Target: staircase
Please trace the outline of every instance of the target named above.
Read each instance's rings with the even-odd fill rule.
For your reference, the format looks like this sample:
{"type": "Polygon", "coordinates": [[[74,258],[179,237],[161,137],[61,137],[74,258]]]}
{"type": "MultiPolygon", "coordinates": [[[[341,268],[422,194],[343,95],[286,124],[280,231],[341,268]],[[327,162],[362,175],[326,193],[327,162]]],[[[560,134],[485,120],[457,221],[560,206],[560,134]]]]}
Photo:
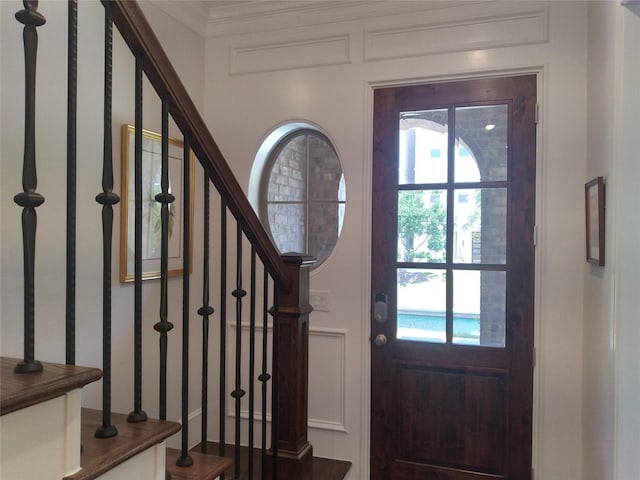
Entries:
{"type": "MultiPolygon", "coordinates": [[[[78,64],[79,30],[77,12],[91,2],[68,1],[68,95],[66,112],[37,111],[38,30],[48,22],[37,1],[25,1],[15,17],[23,30],[25,109],[15,120],[24,122],[24,152],[22,164],[22,190],[13,199],[22,212],[23,259],[24,297],[12,300],[23,303],[23,358],[2,358],[0,393],[0,475],[3,480],[92,479],[259,479],[304,480],[313,478],[313,451],[307,437],[309,270],[314,260],[300,254],[280,254],[273,245],[136,2],[127,0],[102,1],[104,32],[95,32],[103,38],[104,91],[80,98],[76,73],[84,67],[78,64]],[[121,198],[114,177],[113,152],[117,150],[112,106],[114,100],[113,63],[114,37],[120,36],[130,50],[135,67],[134,132],[135,193],[130,213],[134,217],[132,310],[113,319],[112,256],[114,227],[121,198]],[[65,236],[67,244],[66,269],[56,275],[65,279],[66,305],[65,334],[64,365],[36,358],[36,340],[50,334],[37,328],[48,311],[36,311],[40,270],[36,262],[36,244],[65,236]],[[142,220],[143,147],[145,82],[149,83],[161,106],[161,178],[155,200],[159,209],[160,279],[143,283],[142,220]],[[94,274],[102,280],[102,298],[91,309],[101,313],[101,330],[76,337],[77,237],[84,225],[76,219],[76,205],[95,201],[101,215],[102,271],[94,274]],[[36,152],[42,150],[34,128],[40,115],[46,115],[44,125],[60,122],[67,124],[66,159],[58,168],[67,170],[66,223],[37,227],[38,209],[46,200],[38,191],[36,152]],[[87,179],[76,177],[83,160],[77,156],[78,109],[99,110],[103,115],[102,141],[94,148],[102,156],[101,181],[90,198],[78,195],[87,179]],[[182,215],[179,227],[173,224],[176,200],[169,187],[169,124],[179,131],[184,145],[182,215]],[[169,281],[169,239],[174,231],[181,231],[181,275],[169,281]],[[101,408],[83,408],[82,389],[93,382],[100,383],[101,408]],[[194,175],[203,187],[204,197],[194,221],[189,210],[194,175]],[[159,289],[159,304],[153,306],[156,323],[149,324],[148,286],[159,289]],[[113,408],[113,385],[125,385],[132,404],[122,408],[122,391],[118,391],[118,409],[113,408]],[[90,357],[91,352],[102,351],[102,363],[84,367],[76,366],[76,358],[90,357]],[[125,352],[114,341],[114,332],[126,330],[133,350],[125,352]],[[192,292],[192,263],[202,266],[201,289],[192,292]],[[196,249],[191,249],[193,222],[198,221],[204,234],[196,249]],[[181,290],[181,316],[167,301],[176,298],[176,289],[181,290]],[[113,363],[132,367],[124,380],[113,363]],[[201,419],[199,432],[190,434],[190,424],[195,417],[201,419]],[[197,159],[195,173],[188,168],[191,154],[197,159]],[[148,359],[151,346],[156,349],[153,362],[148,359]],[[158,385],[153,396],[148,393],[149,385],[158,385]],[[217,441],[213,452],[209,441],[217,441]]],[[[2,318],[2,330],[13,330],[15,319],[2,318]]],[[[43,2],[43,10],[61,8],[62,2],[43,2]]]]}
{"type": "Polygon", "coordinates": [[[81,390],[84,385],[99,380],[102,374],[99,369],[48,363],[43,364],[42,372],[28,375],[14,374],[14,369],[19,359],[2,358],[0,384],[0,429],[2,448],[0,463],[0,478],[21,479],[89,480],[99,478],[103,480],[133,478],[141,480],[164,479],[167,468],[174,479],[188,479],[211,480],[219,477],[233,464],[231,459],[191,452],[197,458],[193,466],[184,469],[174,465],[181,451],[166,448],[166,439],[181,430],[178,423],[159,420],[149,420],[139,423],[128,423],[126,415],[114,414],[111,420],[118,430],[118,435],[108,439],[97,439],[94,434],[102,421],[102,412],[80,407],[81,390]]]}

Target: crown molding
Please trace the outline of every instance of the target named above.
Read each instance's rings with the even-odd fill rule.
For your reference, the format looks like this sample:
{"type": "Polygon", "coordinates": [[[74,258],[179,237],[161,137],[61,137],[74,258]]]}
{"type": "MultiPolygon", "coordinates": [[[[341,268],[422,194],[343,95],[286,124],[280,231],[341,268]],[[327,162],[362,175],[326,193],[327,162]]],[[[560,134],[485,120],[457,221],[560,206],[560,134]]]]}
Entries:
{"type": "Polygon", "coordinates": [[[464,4],[484,3],[488,0],[304,0],[253,0],[218,3],[214,0],[210,4],[209,16],[206,37],[218,37],[279,30],[295,27],[296,28],[399,14],[446,8],[464,4]]]}
{"type": "Polygon", "coordinates": [[[478,3],[485,3],[489,0],[304,0],[149,0],[158,8],[196,33],[209,38],[279,30],[295,27],[302,27],[416,12],[449,8],[460,5],[468,5],[478,3]]]}

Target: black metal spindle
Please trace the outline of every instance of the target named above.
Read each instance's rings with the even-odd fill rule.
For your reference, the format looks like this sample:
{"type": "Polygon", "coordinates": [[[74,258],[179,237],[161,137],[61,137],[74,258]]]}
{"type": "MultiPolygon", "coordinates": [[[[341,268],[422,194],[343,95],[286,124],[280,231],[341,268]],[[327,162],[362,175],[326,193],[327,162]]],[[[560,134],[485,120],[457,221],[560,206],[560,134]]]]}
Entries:
{"type": "Polygon", "coordinates": [[[161,251],[160,266],[161,270],[160,283],[161,290],[160,295],[159,321],[154,325],[154,329],[160,333],[159,343],[160,347],[159,415],[160,419],[166,420],[167,373],[168,333],[174,326],[168,320],[168,238],[170,206],[176,198],[169,191],[168,152],[168,123],[169,101],[165,96],[162,100],[161,167],[161,192],[155,196],[155,201],[161,204],[161,251]]]}
{"type": "Polygon", "coordinates": [[[234,391],[230,394],[235,401],[235,431],[234,454],[234,479],[240,479],[240,449],[241,443],[241,399],[246,393],[241,387],[242,347],[242,300],[246,293],[242,286],[242,230],[240,222],[237,222],[236,247],[236,287],[232,294],[236,300],[236,325],[235,360],[235,386],[234,391]]]}
{"type": "Polygon", "coordinates": [[[175,464],[182,467],[193,465],[193,459],[188,454],[188,414],[189,364],[189,315],[190,293],[189,289],[190,265],[190,228],[190,211],[191,193],[190,186],[191,180],[190,157],[190,137],[188,133],[184,135],[183,150],[183,250],[183,299],[182,303],[183,309],[182,356],[182,420],[181,443],[181,454],[175,464]]]}
{"type": "Polygon", "coordinates": [[[112,128],[112,60],[113,26],[111,6],[106,3],[105,8],[104,84],[103,162],[102,183],[103,192],[96,196],[96,201],[102,205],[103,253],[103,401],[102,424],[94,434],[99,438],[109,438],[118,434],[117,428],[111,424],[111,269],[112,247],[113,213],[113,206],[119,202],[119,196],[113,192],[112,128]]]}
{"type": "Polygon", "coordinates": [[[272,387],[272,445],[271,449],[272,453],[272,478],[277,479],[278,439],[278,385],[279,345],[279,296],[280,284],[276,280],[274,283],[273,302],[273,327],[272,356],[272,379],[273,377],[272,387]]]}
{"type": "Polygon", "coordinates": [[[76,200],[77,130],[77,21],[78,9],[77,0],[68,0],[68,84],[67,107],[67,189],[66,272],[66,364],[75,365],[75,360],[76,286],[76,200]]]}
{"type": "Polygon", "coordinates": [[[248,457],[248,478],[253,478],[254,464],[254,458],[253,454],[254,446],[254,411],[255,391],[254,386],[255,364],[255,334],[256,312],[256,250],[252,244],[251,249],[250,284],[250,320],[249,343],[249,403],[248,448],[249,452],[248,457]]]}
{"type": "Polygon", "coordinates": [[[269,310],[268,306],[269,280],[268,272],[265,266],[263,277],[263,307],[262,340],[262,352],[261,373],[258,378],[261,383],[262,404],[261,409],[262,420],[261,443],[261,479],[266,478],[267,472],[267,383],[271,377],[267,370],[268,336],[268,316],[269,310]]]}
{"type": "MultiPolygon", "coordinates": [[[[226,318],[227,308],[226,309],[227,296],[227,207],[225,199],[221,197],[221,224],[220,228],[221,234],[220,259],[220,352],[219,362],[220,364],[219,409],[219,456],[224,457],[226,453],[226,404],[227,400],[226,395],[226,345],[227,341],[226,332],[226,318]]],[[[224,473],[220,480],[225,480],[224,473]]]]}
{"type": "Polygon", "coordinates": [[[23,208],[22,217],[24,275],[24,359],[15,366],[15,373],[25,373],[38,372],[42,370],[42,364],[35,357],[35,308],[34,304],[35,244],[37,217],[35,208],[41,205],[45,201],[44,197],[35,191],[37,187],[36,155],[35,150],[35,105],[36,63],[38,39],[36,27],[43,25],[46,21],[43,15],[37,11],[39,1],[23,1],[24,9],[15,14],[15,18],[24,25],[23,36],[25,59],[25,127],[22,181],[23,192],[14,195],[14,202],[23,208]]]}
{"type": "Polygon", "coordinates": [[[134,407],[127,417],[127,422],[134,423],[146,421],[148,416],[142,409],[142,149],[143,91],[143,57],[138,52],[135,56],[135,105],[134,122],[135,126],[134,139],[134,407]]]}
{"type": "Polygon", "coordinates": [[[214,313],[214,309],[209,304],[209,297],[210,291],[209,282],[210,260],[210,187],[208,174],[204,170],[204,200],[203,209],[204,213],[203,256],[203,302],[202,307],[198,310],[198,314],[202,316],[202,353],[201,408],[202,412],[201,421],[201,453],[207,453],[208,409],[208,373],[209,351],[209,316],[214,313]]]}

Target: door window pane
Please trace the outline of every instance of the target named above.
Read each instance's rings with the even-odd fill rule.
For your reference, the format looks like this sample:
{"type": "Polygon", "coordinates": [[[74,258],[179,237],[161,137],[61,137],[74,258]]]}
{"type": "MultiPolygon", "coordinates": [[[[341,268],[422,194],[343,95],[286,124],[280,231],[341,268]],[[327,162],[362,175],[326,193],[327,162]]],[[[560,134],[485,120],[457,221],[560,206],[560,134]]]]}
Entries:
{"type": "Polygon", "coordinates": [[[397,338],[401,340],[409,340],[440,343],[446,343],[446,274],[444,270],[402,269],[397,269],[397,338]]]}
{"type": "Polygon", "coordinates": [[[401,262],[430,262],[441,263],[446,261],[446,192],[442,190],[403,190],[398,192],[398,234],[397,259],[401,262]]]}
{"type": "Polygon", "coordinates": [[[454,174],[455,182],[502,181],[507,179],[508,139],[508,105],[489,105],[489,106],[456,107],[456,141],[454,174]]]}
{"type": "Polygon", "coordinates": [[[507,188],[485,188],[483,189],[454,189],[454,262],[458,263],[489,264],[497,264],[501,265],[506,263],[506,227],[507,205],[507,188]]]}
{"type": "Polygon", "coordinates": [[[434,110],[402,112],[400,116],[399,125],[400,136],[399,141],[399,169],[398,173],[399,184],[409,184],[442,183],[447,181],[448,123],[448,111],[444,109],[434,110]]]}
{"type": "Polygon", "coordinates": [[[499,271],[471,271],[453,270],[453,343],[464,345],[477,345],[489,347],[505,347],[505,324],[506,286],[506,273],[499,271]]]}

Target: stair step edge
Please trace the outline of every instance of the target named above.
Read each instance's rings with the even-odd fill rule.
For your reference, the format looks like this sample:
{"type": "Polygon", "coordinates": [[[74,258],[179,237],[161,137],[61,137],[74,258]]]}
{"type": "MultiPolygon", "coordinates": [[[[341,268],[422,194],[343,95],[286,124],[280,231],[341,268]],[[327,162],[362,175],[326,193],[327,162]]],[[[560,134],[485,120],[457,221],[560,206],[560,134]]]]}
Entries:
{"type": "Polygon", "coordinates": [[[233,463],[230,458],[220,457],[213,455],[192,451],[189,452],[189,456],[193,459],[193,465],[186,467],[181,467],[176,465],[176,461],[180,456],[180,450],[167,448],[167,454],[166,467],[172,476],[172,480],[214,480],[225,472],[233,463]]]}
{"type": "Polygon", "coordinates": [[[83,408],[81,417],[82,421],[81,438],[83,449],[81,457],[81,468],[78,472],[65,476],[63,480],[93,480],[129,459],[149,448],[163,441],[180,430],[182,426],[178,423],[164,420],[149,419],[144,422],[132,423],[127,423],[127,415],[115,413],[111,413],[111,424],[117,428],[118,435],[105,439],[95,439],[95,430],[102,425],[102,412],[98,410],[83,408]]]}
{"type": "Polygon", "coordinates": [[[5,415],[18,410],[41,403],[63,395],[70,391],[80,388],[101,378],[102,372],[97,368],[68,365],[46,362],[42,362],[43,368],[41,372],[18,374],[14,373],[14,368],[21,361],[15,358],[1,357],[0,362],[0,415],[5,415]]]}

